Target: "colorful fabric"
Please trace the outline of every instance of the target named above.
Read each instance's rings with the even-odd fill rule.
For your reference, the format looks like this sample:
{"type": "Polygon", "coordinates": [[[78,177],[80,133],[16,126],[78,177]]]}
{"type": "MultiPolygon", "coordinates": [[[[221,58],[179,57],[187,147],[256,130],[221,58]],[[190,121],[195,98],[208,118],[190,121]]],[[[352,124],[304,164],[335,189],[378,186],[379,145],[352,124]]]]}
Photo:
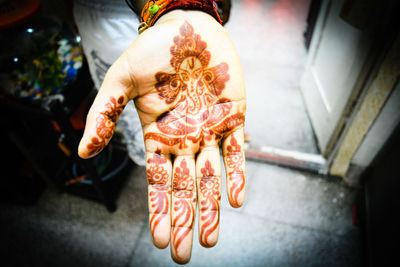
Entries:
{"type": "Polygon", "coordinates": [[[208,0],[152,0],[147,2],[142,11],[140,19],[141,25],[139,28],[139,33],[150,27],[154,25],[157,20],[163,15],[168,12],[176,9],[195,10],[200,10],[205,12],[209,14],[217,20],[222,25],[222,21],[218,13],[217,8],[216,1],[208,0]]]}

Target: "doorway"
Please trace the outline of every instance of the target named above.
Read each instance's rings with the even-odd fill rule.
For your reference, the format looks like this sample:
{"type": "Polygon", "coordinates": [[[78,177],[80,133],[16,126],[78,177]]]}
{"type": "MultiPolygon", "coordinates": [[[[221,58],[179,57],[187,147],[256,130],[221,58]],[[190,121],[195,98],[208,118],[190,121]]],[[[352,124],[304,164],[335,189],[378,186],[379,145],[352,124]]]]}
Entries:
{"type": "Polygon", "coordinates": [[[269,162],[308,169],[311,165],[320,172],[325,163],[320,153],[300,88],[300,81],[305,69],[306,48],[303,36],[310,4],[310,0],[281,0],[273,1],[251,0],[233,0],[230,20],[225,26],[237,49],[240,57],[245,79],[247,95],[247,113],[245,130],[251,140],[247,143],[248,158],[254,158],[269,162]]]}

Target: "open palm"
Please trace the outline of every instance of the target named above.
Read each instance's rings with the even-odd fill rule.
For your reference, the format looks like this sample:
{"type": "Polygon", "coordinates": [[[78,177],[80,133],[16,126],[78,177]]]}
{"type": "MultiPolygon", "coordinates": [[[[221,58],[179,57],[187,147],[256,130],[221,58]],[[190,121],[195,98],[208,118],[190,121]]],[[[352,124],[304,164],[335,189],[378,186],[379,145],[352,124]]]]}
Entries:
{"type": "Polygon", "coordinates": [[[245,193],[245,170],[243,144],[243,128],[246,109],[244,83],[239,61],[234,48],[224,29],[210,16],[200,11],[182,11],[176,10],[165,15],[151,28],[145,31],[111,67],[89,112],[85,132],[79,147],[79,155],[84,158],[96,155],[110,140],[114,131],[115,124],[124,107],[129,100],[134,100],[142,124],[145,140],[149,201],[150,227],[154,244],[160,248],[165,248],[171,241],[171,253],[174,260],[180,263],[186,263],[190,260],[196,205],[199,205],[199,233],[200,243],[206,247],[214,246],[218,239],[221,186],[221,166],[219,149],[221,145],[227,176],[227,188],[229,200],[233,207],[241,207],[245,193]]]}

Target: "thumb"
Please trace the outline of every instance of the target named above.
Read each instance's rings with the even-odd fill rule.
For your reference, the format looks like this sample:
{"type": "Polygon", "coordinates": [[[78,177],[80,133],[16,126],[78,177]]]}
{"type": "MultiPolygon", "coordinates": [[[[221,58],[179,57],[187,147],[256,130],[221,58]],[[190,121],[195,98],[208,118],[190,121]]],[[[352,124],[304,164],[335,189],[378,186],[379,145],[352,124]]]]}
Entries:
{"type": "Polygon", "coordinates": [[[108,143],[114,133],[115,125],[125,106],[129,100],[135,97],[136,90],[136,86],[131,74],[127,56],[125,52],[108,70],[100,89],[88,113],[84,133],[78,148],[78,153],[81,158],[89,158],[98,154],[108,143]]]}

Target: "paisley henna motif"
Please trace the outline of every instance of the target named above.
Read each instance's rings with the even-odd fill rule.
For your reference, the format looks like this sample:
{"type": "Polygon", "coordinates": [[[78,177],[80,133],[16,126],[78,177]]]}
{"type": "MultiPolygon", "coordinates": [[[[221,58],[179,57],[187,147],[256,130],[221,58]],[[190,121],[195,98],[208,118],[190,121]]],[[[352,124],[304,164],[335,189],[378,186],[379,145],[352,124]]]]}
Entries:
{"type": "Polygon", "coordinates": [[[94,155],[100,152],[106,144],[111,138],[114,132],[115,124],[123,110],[126,105],[123,105],[124,101],[124,96],[120,96],[117,101],[114,97],[110,97],[110,102],[105,105],[105,111],[101,112],[99,116],[96,120],[96,129],[97,137],[92,137],[91,142],[87,146],[88,152],[90,156],[94,155]]]}
{"type": "Polygon", "coordinates": [[[211,141],[213,138],[218,141],[222,138],[224,133],[231,131],[244,122],[244,113],[230,114],[233,104],[229,99],[219,97],[230,78],[228,72],[229,68],[226,62],[210,67],[211,54],[207,49],[207,43],[203,41],[199,35],[195,33],[193,27],[186,21],[180,28],[180,34],[173,39],[174,43],[170,50],[171,56],[170,63],[176,73],[159,72],[155,74],[156,83],[155,87],[159,96],[167,104],[173,105],[169,112],[163,114],[157,119],[156,124],[160,133],[151,132],[145,134],[145,139],[151,139],[169,146],[178,145],[180,149],[188,147],[188,142],[204,144],[204,140],[211,141]]]}
{"type": "Polygon", "coordinates": [[[241,147],[237,142],[237,141],[233,134],[231,137],[230,143],[227,147],[228,152],[226,157],[227,165],[231,170],[228,174],[228,178],[231,183],[230,192],[231,200],[231,204],[235,207],[239,207],[240,205],[238,201],[239,194],[243,191],[245,184],[245,180],[244,171],[242,167],[244,159],[243,154],[241,147]]]}
{"type": "Polygon", "coordinates": [[[204,168],[201,169],[202,176],[200,180],[199,187],[199,194],[201,194],[200,211],[202,214],[200,218],[201,222],[200,227],[200,241],[202,245],[206,247],[210,247],[214,245],[209,243],[208,239],[211,234],[215,232],[219,224],[219,212],[220,190],[220,179],[214,175],[214,171],[209,160],[206,160],[204,168]]]}

